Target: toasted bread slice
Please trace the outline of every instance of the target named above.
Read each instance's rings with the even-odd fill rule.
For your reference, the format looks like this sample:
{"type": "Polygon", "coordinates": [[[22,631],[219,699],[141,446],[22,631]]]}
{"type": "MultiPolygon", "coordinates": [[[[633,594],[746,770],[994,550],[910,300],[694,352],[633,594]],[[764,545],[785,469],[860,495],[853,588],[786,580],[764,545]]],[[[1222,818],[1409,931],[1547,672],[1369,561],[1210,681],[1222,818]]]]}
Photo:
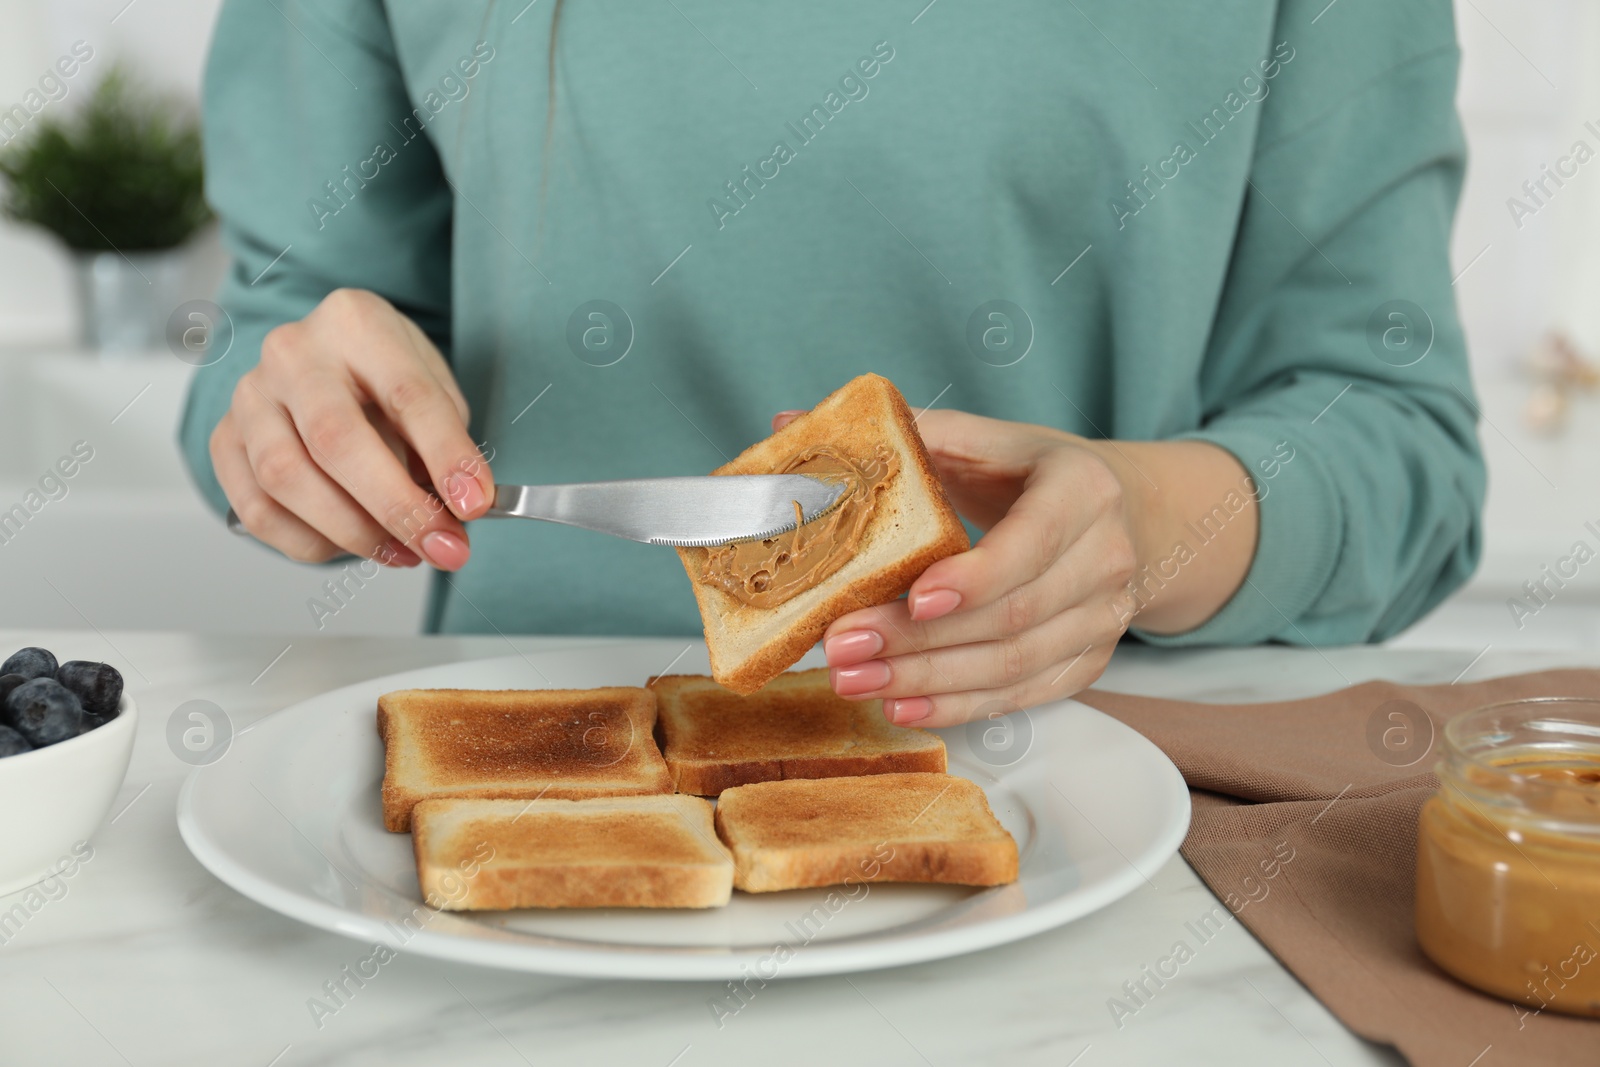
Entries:
{"type": "Polygon", "coordinates": [[[742,697],[704,676],[662,676],[649,684],[659,698],[657,727],[668,768],[678,792],[714,796],[737,785],[780,779],[807,779],[914,771],[942,773],[946,768],[945,745],[937,734],[887,723],[879,701],[851,701],[838,697],[830,686],[827,668],[782,674],[754,694],[742,697]]]}
{"type": "Polygon", "coordinates": [[[652,691],[631,686],[581,690],[402,690],[379,697],[377,723],[386,748],[382,797],[385,827],[399,833],[410,829],[410,812],[417,802],[432,797],[520,798],[571,798],[672,792],[671,778],[653,736],[656,702],[652,691]]]}
{"type": "Polygon", "coordinates": [[[870,373],[856,378],[768,438],[750,447],[714,474],[774,474],[808,448],[827,445],[865,462],[883,446],[898,459],[898,469],[878,496],[857,547],[842,567],[792,598],[770,607],[754,607],[699,579],[706,572],[707,548],[678,549],[700,607],[713,675],[720,684],[740,694],[751,693],[798,661],[834,620],[854,610],[895,600],[933,562],[969,548],[968,536],[945,493],[903,397],[888,379],[870,373]]]}
{"type": "Polygon", "coordinates": [[[717,800],[715,823],[720,836],[734,853],[736,888],[751,892],[880,881],[916,882],[990,886],[1013,882],[1018,876],[1018,851],[1014,840],[993,815],[981,788],[966,779],[942,774],[902,773],[858,777],[776,781],[741,786],[724,791],[717,800]]]}
{"type": "Polygon", "coordinates": [[[494,910],[518,908],[710,908],[728,903],[734,870],[731,856],[715,835],[710,802],[683,794],[565,800],[429,799],[418,804],[413,813],[413,837],[420,889],[429,905],[445,910],[494,910]]]}

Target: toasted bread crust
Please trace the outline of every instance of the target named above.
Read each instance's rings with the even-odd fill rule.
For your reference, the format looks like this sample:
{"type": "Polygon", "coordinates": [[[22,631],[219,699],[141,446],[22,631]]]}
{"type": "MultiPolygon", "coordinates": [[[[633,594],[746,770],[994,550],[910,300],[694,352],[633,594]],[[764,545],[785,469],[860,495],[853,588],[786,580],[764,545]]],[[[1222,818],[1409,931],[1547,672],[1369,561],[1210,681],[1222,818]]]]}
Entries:
{"type": "Polygon", "coordinates": [[[869,757],[806,757],[784,760],[752,761],[730,764],[707,761],[679,761],[669,764],[675,787],[680,793],[711,797],[738,786],[767,781],[836,778],[901,773],[941,773],[946,769],[943,753],[923,751],[882,753],[869,757]]]}
{"type": "Polygon", "coordinates": [[[455,903],[442,896],[428,897],[429,891],[436,892],[440,876],[450,872],[433,872],[418,860],[419,882],[426,899],[446,901],[440,910],[461,911],[526,909],[641,908],[711,908],[725,906],[731,896],[731,880],[722,872],[709,868],[656,869],[639,868],[620,876],[615,867],[606,865],[553,868],[535,872],[483,871],[468,897],[455,903]]]}
{"type": "Polygon", "coordinates": [[[729,789],[720,796],[715,815],[716,830],[735,855],[735,887],[751,893],[831,885],[889,881],[993,886],[1013,882],[1018,877],[1019,859],[1015,841],[996,820],[981,789],[966,779],[946,775],[902,774],[807,781],[773,781],[729,789]]]}
{"type": "Polygon", "coordinates": [[[710,797],[739,785],[770,780],[839,777],[905,772],[945,772],[946,754],[942,738],[926,731],[890,725],[882,718],[881,701],[847,701],[832,692],[827,668],[782,674],[754,695],[736,695],[704,675],[668,675],[652,679],[650,686],[658,695],[657,734],[677,791],[710,797]]]}
{"type": "Polygon", "coordinates": [[[709,802],[692,797],[667,795],[642,797],[595,798],[574,801],[500,802],[456,798],[424,800],[414,810],[413,846],[423,900],[442,910],[460,911],[523,908],[708,908],[726,905],[732,892],[732,857],[715,837],[709,802]],[[560,854],[562,844],[588,845],[598,817],[610,818],[608,827],[629,826],[635,831],[632,847],[623,846],[616,855],[576,860],[560,854]],[[659,843],[657,848],[639,846],[644,837],[659,843]]]}
{"type": "Polygon", "coordinates": [[[735,851],[735,888],[752,893],[775,892],[793,889],[880,882],[947,884],[986,887],[1008,884],[1017,880],[1017,856],[1014,844],[999,842],[904,842],[887,846],[893,850],[885,862],[867,845],[823,849],[799,850],[773,854],[735,851]]]}
{"type": "MultiPolygon", "coordinates": [[[[705,563],[705,549],[678,549],[705,624],[713,676],[722,685],[740,694],[751,694],[803,657],[836,619],[858,609],[888,603],[906,592],[917,577],[935,561],[966,550],[970,544],[964,527],[951,504],[903,396],[886,378],[868,373],[852,380],[770,437],[751,446],[713,474],[770,473],[782,448],[774,448],[773,441],[795,450],[809,443],[841,443],[818,438],[830,433],[825,428],[835,410],[847,404],[883,402],[906,447],[899,451],[906,462],[898,477],[918,480],[932,503],[927,515],[918,515],[935,530],[923,546],[863,576],[844,580],[836,573],[817,588],[837,587],[754,653],[740,661],[730,661],[710,620],[738,612],[773,611],[746,607],[722,591],[696,580],[705,563]]],[[[853,427],[861,443],[877,443],[864,423],[853,427]]],[[[880,520],[869,520],[866,538],[870,539],[880,520]]]]}
{"type": "MultiPolygon", "coordinates": [[[[573,799],[602,796],[672,793],[671,777],[653,738],[656,699],[651,691],[636,687],[606,687],[587,690],[406,690],[382,695],[378,701],[377,726],[385,746],[385,772],[381,792],[385,829],[406,833],[415,804],[431,797],[494,799],[573,799]],[[508,765],[496,780],[492,752],[469,763],[459,752],[440,751],[441,743],[419,725],[443,713],[494,731],[489,740],[517,737],[520,722],[530,738],[539,730],[556,734],[561,743],[537,769],[508,765]],[[596,730],[584,716],[603,711],[602,723],[629,726],[624,749],[613,758],[603,743],[587,760],[574,753],[574,738],[581,744],[596,730]]],[[[473,741],[473,730],[460,730],[462,736],[451,741],[459,746],[473,741]]]]}

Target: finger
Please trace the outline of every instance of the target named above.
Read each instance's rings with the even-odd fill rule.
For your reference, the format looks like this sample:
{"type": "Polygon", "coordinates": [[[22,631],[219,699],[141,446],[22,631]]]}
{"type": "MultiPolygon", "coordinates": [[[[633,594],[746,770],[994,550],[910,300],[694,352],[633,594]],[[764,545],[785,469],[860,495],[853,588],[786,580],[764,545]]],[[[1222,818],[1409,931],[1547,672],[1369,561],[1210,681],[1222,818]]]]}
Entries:
{"type": "Polygon", "coordinates": [[[1073,656],[1096,645],[1114,641],[1122,631],[1108,598],[1098,598],[1055,616],[1041,625],[1016,636],[916,651],[831,669],[830,680],[838,695],[851,699],[923,696],[999,688],[1017,684],[1067,656],[1073,656]]]}
{"type": "Polygon", "coordinates": [[[352,367],[361,385],[426,466],[431,481],[461,520],[474,518],[486,511],[491,501],[492,475],[463,423],[451,397],[426,370],[415,365],[402,366],[386,362],[364,366],[356,361],[352,367]]]}
{"type": "Polygon", "coordinates": [[[210,451],[214,472],[231,506],[243,526],[253,537],[295,560],[303,562],[322,562],[340,555],[340,548],[270,498],[255,482],[242,439],[233,424],[231,413],[224,416],[211,436],[210,451]]]}
{"type": "Polygon", "coordinates": [[[313,461],[292,424],[279,408],[251,389],[240,395],[232,410],[244,441],[245,451],[256,485],[274,501],[347,552],[398,566],[408,567],[420,564],[420,558],[382,527],[313,461]]]}
{"type": "Polygon", "coordinates": [[[1045,452],[1071,437],[1052,428],[1001,420],[952,409],[927,409],[917,415],[917,429],[937,467],[943,472],[981,472],[988,478],[1018,478],[1026,476],[1045,452]]]}
{"type": "Polygon", "coordinates": [[[925,649],[1019,635],[1062,611],[1097,594],[1119,590],[1126,578],[1107,574],[1102,561],[1121,551],[1116,545],[1126,540],[1126,533],[1115,522],[1098,521],[1039,577],[1008,591],[982,607],[927,620],[912,619],[905,599],[856,611],[835,620],[824,634],[823,645],[829,666],[845,666],[868,659],[925,649]]]}
{"type": "Polygon", "coordinates": [[[772,432],[776,432],[806,412],[805,410],[785,410],[774,415],[772,419],[772,432]]]}
{"type": "Polygon", "coordinates": [[[1019,713],[1048,701],[1065,699],[1088,687],[1101,676],[1115,649],[1114,644],[1095,646],[1058,664],[1053,664],[1029,678],[1014,685],[993,689],[884,700],[884,716],[897,725],[933,728],[952,726],[975,720],[1019,713]]]}
{"type": "MultiPolygon", "coordinates": [[[[1115,476],[1099,462],[1085,462],[1073,453],[1058,453],[1060,460],[1042,460],[1023,492],[1001,520],[969,551],[933,563],[913,584],[908,597],[912,617],[924,620],[985,605],[1040,575],[1102,515],[1121,515],[1121,487],[1115,476]]],[[[1108,555],[1102,563],[1107,573],[1132,571],[1134,562],[1132,546],[1108,555]]]]}
{"type": "Polygon", "coordinates": [[[460,519],[474,518],[486,511],[491,504],[493,480],[486,463],[467,430],[460,393],[442,385],[441,376],[451,378],[440,357],[436,365],[425,353],[433,347],[423,336],[421,352],[412,331],[420,332],[403,317],[392,313],[375,317],[372,329],[354,331],[347,340],[349,368],[355,380],[425,463],[433,484],[460,519]]]}
{"type": "Polygon", "coordinates": [[[422,330],[408,316],[400,316],[412,344],[413,349],[447,393],[456,407],[462,425],[470,425],[470,408],[450,366],[438,349],[422,330]]]}
{"type": "MultiPolygon", "coordinates": [[[[282,382],[269,382],[281,397],[287,395],[283,405],[314,462],[394,537],[439,569],[453,571],[466,564],[471,552],[464,528],[439,499],[415,484],[360,408],[348,382],[328,371],[303,371],[289,390],[282,382]]],[[[256,389],[268,403],[273,397],[256,389]]]]}

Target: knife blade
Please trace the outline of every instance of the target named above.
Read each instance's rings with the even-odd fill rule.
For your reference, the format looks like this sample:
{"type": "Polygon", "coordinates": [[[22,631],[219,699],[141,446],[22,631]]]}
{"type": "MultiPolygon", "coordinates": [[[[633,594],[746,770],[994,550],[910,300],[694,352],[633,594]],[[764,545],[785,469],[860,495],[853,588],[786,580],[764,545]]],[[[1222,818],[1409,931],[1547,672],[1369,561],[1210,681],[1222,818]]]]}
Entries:
{"type": "Polygon", "coordinates": [[[552,485],[497,485],[494,505],[485,518],[525,518],[574,526],[650,544],[684,547],[709,547],[737,541],[769,538],[826,514],[843,496],[848,486],[804,475],[734,475],[675,477],[552,485]]]}

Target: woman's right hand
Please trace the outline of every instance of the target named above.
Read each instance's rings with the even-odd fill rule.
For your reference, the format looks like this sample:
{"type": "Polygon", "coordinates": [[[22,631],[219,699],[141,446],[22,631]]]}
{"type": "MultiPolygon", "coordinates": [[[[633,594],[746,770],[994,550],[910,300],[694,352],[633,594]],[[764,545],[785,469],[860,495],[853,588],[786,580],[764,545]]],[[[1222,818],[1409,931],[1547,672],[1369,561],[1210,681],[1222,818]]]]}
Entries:
{"type": "Polygon", "coordinates": [[[488,464],[468,433],[469,409],[444,358],[423,332],[382,297],[363,290],[342,289],[332,292],[304,319],[278,326],[264,337],[259,363],[237,383],[229,408],[209,439],[215,474],[241,522],[252,535],[298,561],[320,562],[348,552],[389,565],[410,567],[425,561],[444,571],[459,570],[471,553],[462,521],[478,517],[492,504],[494,482],[488,464]],[[438,490],[437,495],[416,483],[423,478],[438,490]]]}

